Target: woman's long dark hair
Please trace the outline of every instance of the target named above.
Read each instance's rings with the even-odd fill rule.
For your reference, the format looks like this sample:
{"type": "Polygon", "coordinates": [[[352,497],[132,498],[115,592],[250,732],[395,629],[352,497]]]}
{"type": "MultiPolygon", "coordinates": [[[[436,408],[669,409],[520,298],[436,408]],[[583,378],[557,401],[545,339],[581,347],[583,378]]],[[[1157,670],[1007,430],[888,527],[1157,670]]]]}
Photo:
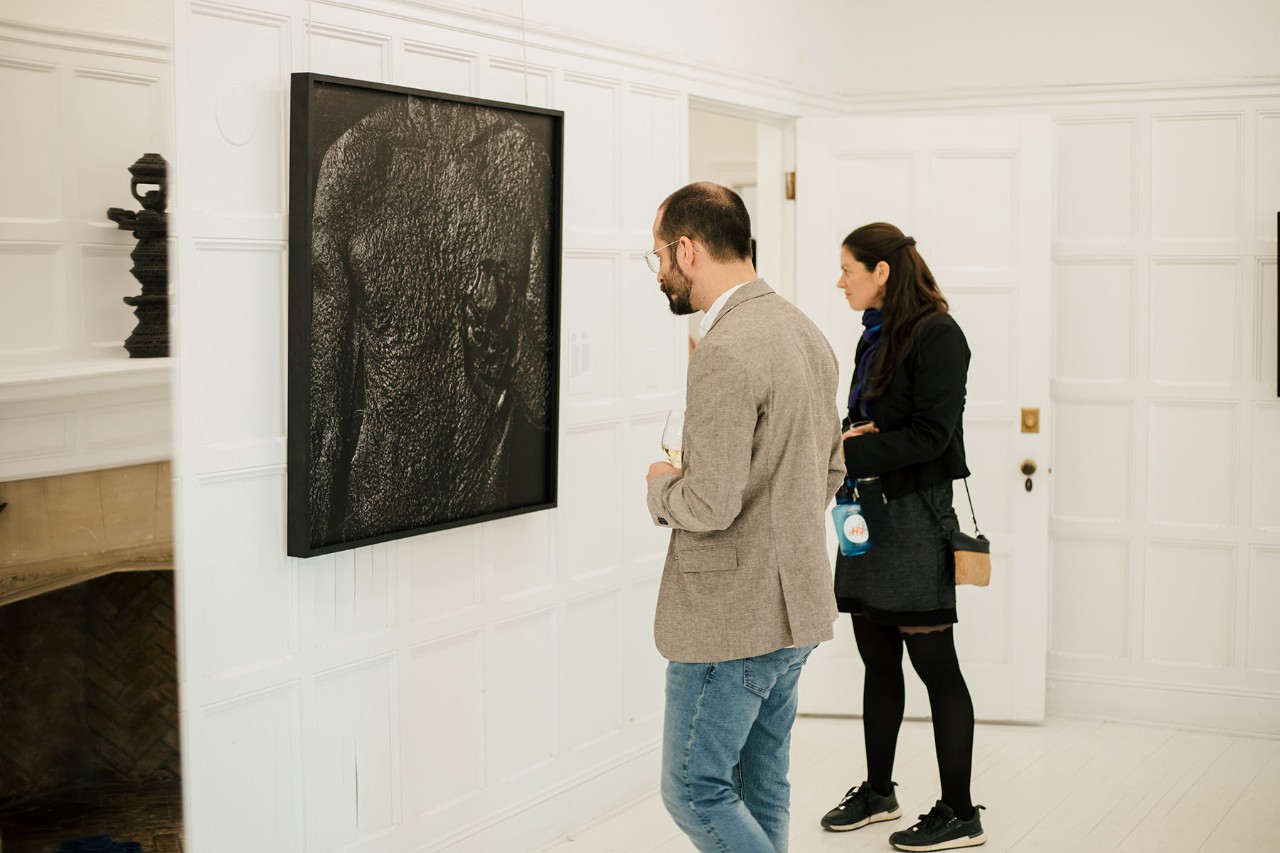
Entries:
{"type": "Polygon", "coordinates": [[[890,271],[885,287],[880,349],[870,369],[866,399],[876,399],[886,392],[894,372],[910,350],[923,323],[933,316],[948,313],[949,307],[926,263],[915,248],[915,241],[894,225],[879,222],[865,225],[851,232],[843,241],[843,245],[869,272],[873,272],[880,261],[886,262],[890,271]]]}

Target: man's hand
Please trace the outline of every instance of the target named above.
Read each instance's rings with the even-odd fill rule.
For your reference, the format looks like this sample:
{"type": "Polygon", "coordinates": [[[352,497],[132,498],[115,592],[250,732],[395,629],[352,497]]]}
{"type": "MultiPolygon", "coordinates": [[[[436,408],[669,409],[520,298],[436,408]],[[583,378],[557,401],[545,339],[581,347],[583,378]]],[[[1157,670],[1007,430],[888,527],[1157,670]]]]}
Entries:
{"type": "Polygon", "coordinates": [[[649,467],[646,477],[646,483],[650,482],[657,477],[673,474],[677,476],[682,476],[682,469],[677,468],[665,461],[658,461],[652,463],[649,467]]]}

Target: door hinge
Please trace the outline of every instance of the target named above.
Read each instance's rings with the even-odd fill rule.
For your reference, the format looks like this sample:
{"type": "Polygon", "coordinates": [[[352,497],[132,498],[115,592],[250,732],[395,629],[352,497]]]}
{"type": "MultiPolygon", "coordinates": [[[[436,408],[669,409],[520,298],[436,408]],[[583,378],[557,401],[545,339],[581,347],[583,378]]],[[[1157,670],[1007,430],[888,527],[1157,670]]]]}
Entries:
{"type": "Polygon", "coordinates": [[[786,200],[795,200],[796,196],[796,171],[789,171],[784,174],[785,188],[785,196],[786,200]]]}

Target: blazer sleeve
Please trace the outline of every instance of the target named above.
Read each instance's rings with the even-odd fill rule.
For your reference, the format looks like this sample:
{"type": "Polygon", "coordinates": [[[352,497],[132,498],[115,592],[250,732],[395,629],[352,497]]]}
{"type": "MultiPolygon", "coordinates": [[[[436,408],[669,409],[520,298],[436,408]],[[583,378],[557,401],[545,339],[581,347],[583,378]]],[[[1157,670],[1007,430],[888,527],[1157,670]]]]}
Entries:
{"type": "Polygon", "coordinates": [[[846,467],[842,458],[840,432],[838,427],[833,441],[828,471],[826,497],[828,504],[847,478],[846,467]]]}
{"type": "Polygon", "coordinates": [[[913,371],[911,411],[907,423],[900,429],[852,437],[844,440],[845,462],[849,477],[872,476],[937,459],[947,448],[964,409],[970,351],[962,331],[949,316],[946,321],[930,320],[920,331],[913,351],[899,368],[913,371]]]}
{"type": "Polygon", "coordinates": [[[702,532],[727,529],[740,514],[749,475],[759,406],[750,371],[726,349],[704,340],[690,360],[683,445],[684,473],[655,478],[648,486],[647,503],[655,524],[675,529],[702,532]]]}

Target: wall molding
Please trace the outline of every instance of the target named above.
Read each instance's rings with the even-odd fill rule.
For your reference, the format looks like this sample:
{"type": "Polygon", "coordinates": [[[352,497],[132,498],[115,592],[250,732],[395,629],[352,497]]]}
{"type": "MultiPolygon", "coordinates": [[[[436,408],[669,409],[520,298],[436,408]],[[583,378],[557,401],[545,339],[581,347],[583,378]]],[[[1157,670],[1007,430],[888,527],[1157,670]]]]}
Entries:
{"type": "Polygon", "coordinates": [[[1138,102],[1152,104],[1167,101],[1255,98],[1273,97],[1280,92],[1280,75],[1260,78],[1243,78],[1177,81],[1134,81],[1110,84],[1067,84],[997,89],[963,89],[921,92],[844,94],[841,107],[857,112],[951,112],[987,108],[1002,109],[1019,106],[1040,108],[1085,105],[1106,105],[1138,102]]]}
{"type": "Polygon", "coordinates": [[[110,394],[119,391],[142,388],[168,388],[174,361],[169,358],[135,359],[121,359],[117,358],[66,362],[59,364],[33,366],[29,369],[11,369],[0,371],[0,404],[7,405],[91,394],[110,394]]]}
{"type": "Polygon", "coordinates": [[[1253,736],[1280,738],[1280,693],[1251,689],[1158,682],[1136,679],[1054,674],[1047,675],[1047,709],[1049,713],[1141,722],[1190,729],[1253,736]]]}
{"type": "Polygon", "coordinates": [[[0,19],[0,41],[9,41],[47,48],[168,63],[172,60],[171,44],[121,35],[111,35],[68,28],[39,26],[9,19],[0,19]]]}
{"type": "MultiPolygon", "coordinates": [[[[612,67],[655,72],[693,84],[706,84],[720,90],[728,89],[740,94],[751,93],[781,103],[774,108],[781,119],[801,108],[829,111],[845,97],[837,91],[761,77],[709,63],[691,61],[689,57],[658,54],[612,42],[602,42],[599,38],[499,13],[429,0],[373,0],[314,0],[317,6],[326,6],[347,11],[393,18],[523,48],[552,52],[564,56],[605,63],[612,67]]],[[[530,61],[530,71],[536,66],[530,61]]]]}

